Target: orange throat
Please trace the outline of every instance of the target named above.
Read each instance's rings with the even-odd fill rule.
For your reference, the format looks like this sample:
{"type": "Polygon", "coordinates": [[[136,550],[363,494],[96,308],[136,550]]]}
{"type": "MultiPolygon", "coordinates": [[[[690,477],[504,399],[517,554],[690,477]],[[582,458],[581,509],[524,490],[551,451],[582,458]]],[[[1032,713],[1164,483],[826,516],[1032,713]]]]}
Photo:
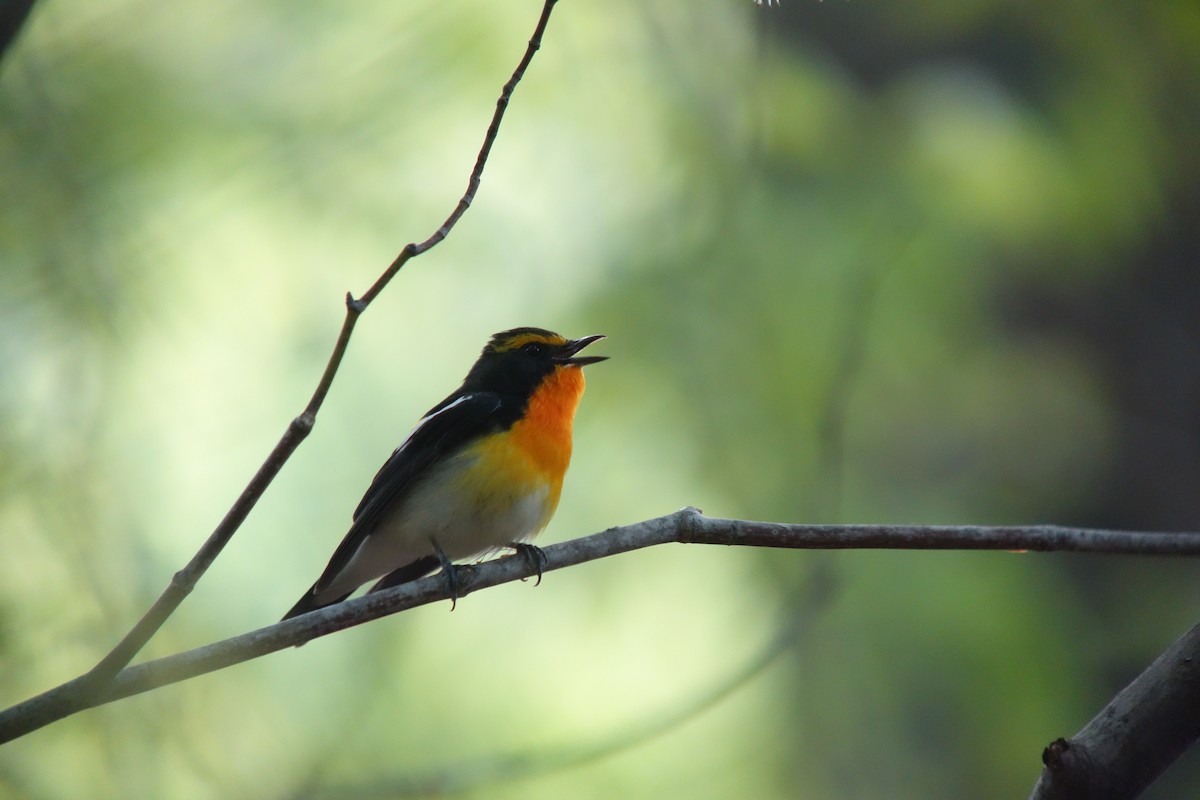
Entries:
{"type": "Polygon", "coordinates": [[[526,414],[511,428],[511,436],[532,462],[532,466],[558,487],[569,464],[572,450],[573,418],[586,384],[581,367],[575,366],[559,366],[545,378],[529,399],[526,414]]]}
{"type": "Polygon", "coordinates": [[[485,437],[469,451],[481,459],[481,466],[468,472],[468,488],[480,507],[506,513],[516,504],[537,496],[542,504],[540,519],[534,527],[517,535],[523,539],[534,535],[548,523],[558,504],[565,474],[571,458],[573,416],[585,386],[581,367],[561,366],[545,378],[529,399],[525,414],[507,431],[485,437]]]}

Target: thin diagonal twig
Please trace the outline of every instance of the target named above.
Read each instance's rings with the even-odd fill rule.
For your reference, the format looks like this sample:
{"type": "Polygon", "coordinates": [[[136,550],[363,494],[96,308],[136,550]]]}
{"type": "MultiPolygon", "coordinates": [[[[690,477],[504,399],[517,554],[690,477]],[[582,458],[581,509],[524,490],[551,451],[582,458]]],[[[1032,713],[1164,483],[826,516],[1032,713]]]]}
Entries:
{"type": "Polygon", "coordinates": [[[357,319],[407,262],[435,246],[445,238],[472,202],[481,182],[481,177],[512,94],[540,45],[551,11],[558,0],[546,0],[532,37],[520,62],[502,90],[464,193],[453,211],[443,224],[425,242],[408,244],[361,298],[346,297],[346,315],[332,352],[311,399],[301,414],[294,419],[228,512],[187,565],[174,575],[169,585],[142,618],[95,667],[74,682],[77,691],[100,691],[129,663],[180,605],[244,521],[259,499],[298,446],[310,433],[342,360],[357,319]]]}

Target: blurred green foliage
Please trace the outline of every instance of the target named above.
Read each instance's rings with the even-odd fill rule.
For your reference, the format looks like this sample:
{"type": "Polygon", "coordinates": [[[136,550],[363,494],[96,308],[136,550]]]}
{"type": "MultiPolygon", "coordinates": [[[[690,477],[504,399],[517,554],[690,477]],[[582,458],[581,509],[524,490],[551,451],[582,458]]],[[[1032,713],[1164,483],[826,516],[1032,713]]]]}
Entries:
{"type": "MultiPolygon", "coordinates": [[[[317,428],[210,573],[145,654],[159,655],[274,622],[320,569],[376,467],[424,410],[456,384],[488,334],[519,323],[611,336],[578,418],[576,457],[550,542],[696,504],[712,514],[797,521],[1058,523],[1151,529],[1200,529],[1200,11],[1195,2],[1043,4],[982,0],[899,5],[793,0],[770,10],[734,0],[648,3],[562,1],[505,122],[476,203],[446,243],[409,266],[363,319],[317,428]]],[[[0,67],[0,703],[13,702],[87,669],[141,613],[208,533],[311,390],[338,329],[344,291],[362,292],[406,242],[430,235],[460,194],[497,95],[530,34],[540,3],[75,2],[44,0],[0,67]]],[[[677,548],[614,559],[466,599],[453,614],[431,607],[70,719],[0,751],[0,797],[287,797],[319,787],[350,798],[388,779],[452,769],[460,778],[499,753],[549,754],[611,738],[685,705],[737,670],[798,611],[787,600],[813,580],[832,580],[833,596],[793,649],[730,698],[649,743],[581,767],[471,789],[471,797],[942,798],[1025,796],[1049,739],[1074,732],[1197,616],[1200,594],[1192,562],[996,554],[746,552],[677,548]]],[[[1200,768],[1192,756],[1145,796],[1194,795],[1200,768]]]]}

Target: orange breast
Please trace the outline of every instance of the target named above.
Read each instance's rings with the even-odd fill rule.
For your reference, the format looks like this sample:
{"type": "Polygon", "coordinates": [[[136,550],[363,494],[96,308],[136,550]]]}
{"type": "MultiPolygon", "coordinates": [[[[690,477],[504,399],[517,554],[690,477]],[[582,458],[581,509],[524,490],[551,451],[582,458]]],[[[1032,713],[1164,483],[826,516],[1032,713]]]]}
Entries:
{"type": "Polygon", "coordinates": [[[510,432],[515,444],[523,450],[535,468],[547,478],[560,483],[569,464],[572,448],[573,418],[585,385],[582,368],[569,366],[556,368],[542,383],[530,398],[525,416],[513,426],[510,432]]]}
{"type": "Polygon", "coordinates": [[[507,504],[528,493],[545,491],[545,514],[542,525],[547,524],[558,504],[564,476],[570,461],[572,446],[573,417],[585,386],[582,369],[578,367],[558,367],[542,383],[530,398],[526,414],[507,432],[487,437],[471,450],[482,459],[480,469],[472,470],[469,479],[471,489],[483,504],[490,506],[507,504]]]}

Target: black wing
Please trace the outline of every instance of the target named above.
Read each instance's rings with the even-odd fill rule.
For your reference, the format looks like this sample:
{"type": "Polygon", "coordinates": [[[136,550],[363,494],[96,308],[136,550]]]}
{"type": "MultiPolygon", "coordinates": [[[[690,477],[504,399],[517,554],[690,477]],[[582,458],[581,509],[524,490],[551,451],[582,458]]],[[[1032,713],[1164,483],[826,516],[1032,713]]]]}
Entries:
{"type": "Polygon", "coordinates": [[[433,463],[458,450],[464,443],[502,426],[497,413],[502,404],[501,396],[487,391],[450,396],[429,412],[380,469],[354,512],[353,523],[313,588],[314,592],[323,590],[348,563],[365,538],[371,534],[382,517],[404,497],[433,463]]]}

